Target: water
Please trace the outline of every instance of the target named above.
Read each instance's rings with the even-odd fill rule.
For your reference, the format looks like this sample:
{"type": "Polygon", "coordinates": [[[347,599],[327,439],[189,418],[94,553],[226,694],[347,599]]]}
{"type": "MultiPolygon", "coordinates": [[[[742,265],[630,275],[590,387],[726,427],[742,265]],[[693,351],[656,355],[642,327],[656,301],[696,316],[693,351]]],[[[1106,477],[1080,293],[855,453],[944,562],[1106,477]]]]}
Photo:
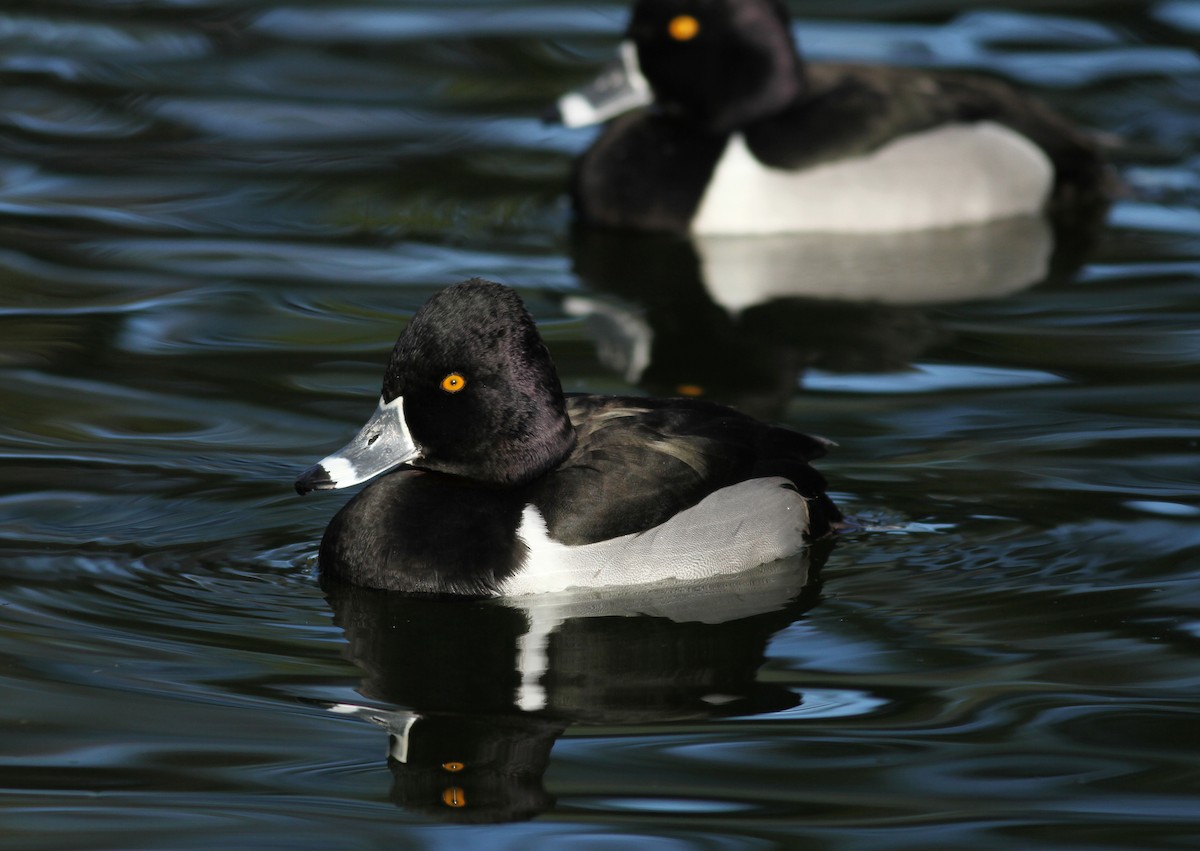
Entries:
{"type": "Polygon", "coordinates": [[[988,71],[1037,91],[1081,122],[1125,140],[1113,156],[1130,188],[1091,242],[1057,240],[1035,221],[901,244],[615,241],[571,234],[561,191],[588,133],[541,126],[542,108],[610,54],[625,8],[573,2],[309,3],[8,1],[0,12],[0,689],[0,848],[486,848],[1185,848],[1200,844],[1197,755],[1200,618],[1200,59],[1197,3],[1011,3],[1005,12],[946,2],[794,3],[806,53],[988,71]],[[386,355],[401,325],[434,290],[475,273],[518,286],[541,323],[569,390],[665,393],[687,385],[840,443],[822,467],[863,529],[797,563],[766,568],[730,587],[519,605],[406,601],[319,585],[312,567],[317,540],[343,496],[296,498],[293,474],[345,441],[372,408],[386,355]],[[831,285],[890,290],[891,304],[829,303],[831,285]],[[805,268],[783,302],[754,303],[783,293],[770,268],[805,268]]]}

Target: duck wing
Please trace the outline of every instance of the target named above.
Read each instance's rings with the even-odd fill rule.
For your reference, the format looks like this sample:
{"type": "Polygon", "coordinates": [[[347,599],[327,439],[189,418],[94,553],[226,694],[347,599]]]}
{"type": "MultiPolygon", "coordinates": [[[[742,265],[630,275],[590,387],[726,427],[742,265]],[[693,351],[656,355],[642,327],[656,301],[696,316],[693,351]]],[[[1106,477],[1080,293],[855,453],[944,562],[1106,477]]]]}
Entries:
{"type": "Polygon", "coordinates": [[[787,110],[746,128],[746,143],[759,161],[777,168],[800,169],[868,153],[895,139],[948,124],[990,121],[1010,127],[1039,146],[1055,166],[1059,191],[1072,190],[1078,195],[1084,186],[1103,193],[1111,190],[1111,180],[1097,142],[1038,99],[1025,94],[1003,82],[980,76],[914,69],[844,63],[813,63],[807,67],[810,93],[787,110]]]}
{"type": "Polygon", "coordinates": [[[727,407],[692,399],[660,400],[612,397],[575,396],[568,399],[567,410],[579,434],[575,451],[558,470],[531,486],[530,502],[540,510],[552,538],[568,545],[586,544],[652,528],[720,489],[754,478],[783,476],[802,494],[837,514],[825,493],[825,481],[807,462],[824,454],[830,443],[791,430],[769,426],[727,407]]]}

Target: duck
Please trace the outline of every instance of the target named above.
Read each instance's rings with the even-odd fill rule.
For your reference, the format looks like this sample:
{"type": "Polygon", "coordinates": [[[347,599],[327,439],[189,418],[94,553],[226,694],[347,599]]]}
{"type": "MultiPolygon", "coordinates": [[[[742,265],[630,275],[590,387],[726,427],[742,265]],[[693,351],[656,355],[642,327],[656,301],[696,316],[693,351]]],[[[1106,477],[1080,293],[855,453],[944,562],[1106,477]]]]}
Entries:
{"type": "Polygon", "coordinates": [[[832,442],[762,421],[707,399],[565,394],[546,345],[518,293],[509,287],[475,277],[437,292],[417,311],[398,338],[385,371],[380,397],[373,415],[348,444],[298,475],[294,485],[300,495],[370,482],[336,513],[322,536],[316,565],[321,575],[354,585],[412,594],[492,597],[702,580],[802,555],[811,542],[832,535],[844,522],[822,476],[809,462],[825,455],[832,442]]]}
{"type": "Polygon", "coordinates": [[[778,0],[636,0],[616,61],[592,84],[561,96],[549,115],[569,128],[607,122],[594,143],[576,162],[569,187],[576,219],[584,225],[681,234],[754,234],[795,232],[882,233],[957,227],[1025,215],[1091,220],[1118,189],[1098,142],[1040,101],[998,80],[976,75],[865,64],[804,62],[796,49],[787,8],[778,0]]]}

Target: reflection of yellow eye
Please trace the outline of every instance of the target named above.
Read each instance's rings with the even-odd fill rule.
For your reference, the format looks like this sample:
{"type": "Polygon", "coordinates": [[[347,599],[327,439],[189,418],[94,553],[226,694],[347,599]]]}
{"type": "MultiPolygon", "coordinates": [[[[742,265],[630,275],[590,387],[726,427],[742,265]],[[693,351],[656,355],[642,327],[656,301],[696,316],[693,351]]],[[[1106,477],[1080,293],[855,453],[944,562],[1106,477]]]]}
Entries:
{"type": "Polygon", "coordinates": [[[442,379],[440,387],[445,391],[451,393],[457,393],[464,389],[466,385],[466,380],[460,373],[450,373],[442,379]]]}
{"type": "Polygon", "coordinates": [[[445,805],[452,808],[460,808],[466,806],[464,790],[459,787],[451,787],[444,790],[442,794],[442,800],[445,805]]]}
{"type": "Polygon", "coordinates": [[[673,18],[668,25],[668,31],[671,37],[678,41],[689,41],[699,33],[700,27],[699,21],[691,15],[680,15],[673,18]]]}

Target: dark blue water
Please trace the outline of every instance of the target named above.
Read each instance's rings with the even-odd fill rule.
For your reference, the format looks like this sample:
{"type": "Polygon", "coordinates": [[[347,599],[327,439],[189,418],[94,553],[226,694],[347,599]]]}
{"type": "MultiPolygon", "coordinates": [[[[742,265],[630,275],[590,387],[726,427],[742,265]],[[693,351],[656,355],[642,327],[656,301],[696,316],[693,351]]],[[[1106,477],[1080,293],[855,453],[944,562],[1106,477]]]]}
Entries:
{"type": "Polygon", "coordinates": [[[1107,136],[1128,189],[1097,232],[1057,237],[1034,221],[908,240],[673,243],[573,235],[563,192],[571,160],[592,134],[542,126],[537,117],[561,89],[582,81],[610,54],[626,14],[622,3],[334,2],[9,0],[0,11],[0,758],[0,847],[13,849],[312,848],[1190,848],[1200,844],[1200,64],[1200,3],[1010,3],[1005,9],[932,1],[791,4],[806,54],[978,70],[1016,81],[1107,136]],[[840,443],[821,467],[864,528],[798,562],[684,593],[439,604],[320,586],[313,572],[316,542],[344,496],[295,497],[294,473],[343,443],[373,408],[384,361],[400,327],[433,291],[475,273],[517,286],[540,322],[568,390],[668,393],[685,386],[840,443]],[[803,269],[782,282],[762,269],[803,269]]]}

